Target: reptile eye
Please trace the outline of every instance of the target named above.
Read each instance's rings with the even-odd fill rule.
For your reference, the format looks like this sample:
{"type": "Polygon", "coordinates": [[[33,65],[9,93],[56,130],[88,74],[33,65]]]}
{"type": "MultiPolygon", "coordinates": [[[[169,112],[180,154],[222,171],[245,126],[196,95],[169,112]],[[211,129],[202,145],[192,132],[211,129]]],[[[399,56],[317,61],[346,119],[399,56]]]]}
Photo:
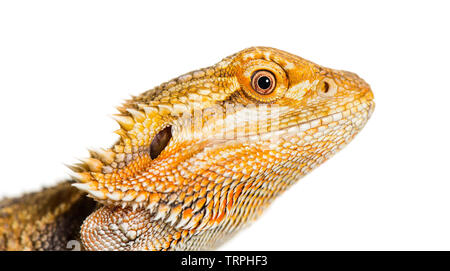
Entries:
{"type": "Polygon", "coordinates": [[[252,77],[251,84],[253,89],[260,94],[265,95],[272,93],[275,88],[276,84],[275,76],[270,72],[265,70],[261,70],[255,72],[252,77]]]}
{"type": "Polygon", "coordinates": [[[167,127],[163,129],[155,135],[155,136],[150,145],[150,155],[152,160],[158,157],[159,155],[164,149],[168,144],[172,136],[171,127],[172,126],[167,126],[167,127]]]}

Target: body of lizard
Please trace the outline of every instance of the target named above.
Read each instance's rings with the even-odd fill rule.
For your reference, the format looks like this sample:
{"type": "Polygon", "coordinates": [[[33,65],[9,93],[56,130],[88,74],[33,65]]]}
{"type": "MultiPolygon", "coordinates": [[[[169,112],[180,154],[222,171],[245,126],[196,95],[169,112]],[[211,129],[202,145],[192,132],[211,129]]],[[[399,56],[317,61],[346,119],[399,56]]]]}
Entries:
{"type": "Polygon", "coordinates": [[[65,183],[53,188],[19,198],[6,200],[0,203],[0,249],[62,249],[66,240],[79,238],[85,250],[199,250],[215,248],[240,229],[259,216],[271,201],[296,181],[329,158],[349,142],[364,126],[374,109],[373,94],[368,84],[353,73],[326,68],[291,54],[273,48],[253,47],[226,58],[216,65],[186,74],[161,85],[127,101],[119,108],[120,114],[115,117],[121,127],[116,133],[121,137],[112,148],[91,151],[91,157],[72,167],[76,189],[65,183]]]}

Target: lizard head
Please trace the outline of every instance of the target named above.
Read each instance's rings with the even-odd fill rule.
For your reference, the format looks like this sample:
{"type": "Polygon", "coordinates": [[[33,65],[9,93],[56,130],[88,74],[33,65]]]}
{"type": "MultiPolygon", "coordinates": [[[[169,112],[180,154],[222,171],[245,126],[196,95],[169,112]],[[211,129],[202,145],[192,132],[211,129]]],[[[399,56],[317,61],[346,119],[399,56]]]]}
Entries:
{"type": "Polygon", "coordinates": [[[373,95],[368,84],[354,73],[326,68],[286,52],[267,47],[253,47],[224,59],[216,65],[186,74],[163,84],[125,102],[115,117],[121,128],[116,132],[121,138],[110,148],[91,152],[91,157],[72,167],[79,183],[73,184],[104,205],[87,219],[82,228],[83,243],[87,249],[169,249],[180,243],[186,244],[188,238],[222,225],[232,228],[254,217],[278,194],[301,177],[325,161],[350,141],[364,126],[374,109],[373,95]],[[156,238],[155,227],[167,230],[164,239],[156,238]]]}

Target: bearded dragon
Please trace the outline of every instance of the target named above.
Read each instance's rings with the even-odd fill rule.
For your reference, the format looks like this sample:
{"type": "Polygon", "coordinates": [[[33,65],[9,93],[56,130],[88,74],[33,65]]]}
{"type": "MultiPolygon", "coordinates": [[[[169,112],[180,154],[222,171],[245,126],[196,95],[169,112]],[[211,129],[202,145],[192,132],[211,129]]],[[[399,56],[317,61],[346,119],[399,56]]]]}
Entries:
{"type": "Polygon", "coordinates": [[[114,117],[121,128],[115,132],[121,137],[111,148],[90,151],[90,157],[71,167],[74,173],[71,180],[39,192],[0,202],[0,250],[53,250],[66,249],[69,240],[80,240],[84,250],[201,250],[214,249],[257,218],[272,201],[295,182],[328,159],[350,142],[364,126],[374,110],[373,94],[369,85],[354,73],[327,68],[280,50],[264,47],[251,47],[226,58],[215,65],[188,73],[169,81],[125,102],[114,117]]]}

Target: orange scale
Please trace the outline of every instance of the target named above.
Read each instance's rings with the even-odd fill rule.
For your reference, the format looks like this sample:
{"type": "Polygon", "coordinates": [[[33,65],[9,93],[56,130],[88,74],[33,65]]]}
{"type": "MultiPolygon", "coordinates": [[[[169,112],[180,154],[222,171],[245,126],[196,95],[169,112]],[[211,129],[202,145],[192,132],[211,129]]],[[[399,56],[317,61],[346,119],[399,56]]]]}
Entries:
{"type": "Polygon", "coordinates": [[[204,206],[206,202],[206,198],[202,198],[198,200],[197,200],[195,204],[195,210],[199,210],[204,206]]]}
{"type": "Polygon", "coordinates": [[[163,192],[165,189],[165,184],[163,182],[157,181],[155,183],[154,181],[155,186],[155,190],[159,192],[163,192]]]}
{"type": "Polygon", "coordinates": [[[202,175],[203,177],[207,179],[208,178],[211,176],[211,171],[207,170],[205,170],[202,175]]]}
{"type": "Polygon", "coordinates": [[[205,213],[201,212],[199,213],[198,213],[193,216],[188,224],[188,227],[195,227],[193,228],[197,227],[204,215],[204,214],[205,213]]]}
{"type": "Polygon", "coordinates": [[[210,182],[207,187],[206,186],[207,191],[212,191],[216,184],[214,182],[210,182]]]}
{"type": "Polygon", "coordinates": [[[183,185],[187,185],[191,182],[190,178],[192,175],[191,173],[190,175],[186,175],[188,176],[184,179],[183,184],[183,185]]]}
{"type": "Polygon", "coordinates": [[[93,178],[98,179],[103,179],[103,175],[104,175],[103,173],[91,172],[90,173],[90,174],[93,178]]]}
{"type": "Polygon", "coordinates": [[[210,171],[208,171],[209,173],[208,180],[212,181],[213,182],[217,182],[218,176],[218,174],[214,172],[210,171]]]}
{"type": "Polygon", "coordinates": [[[179,232],[177,232],[172,235],[172,236],[175,241],[180,239],[181,235],[181,233],[179,232]]]}
{"type": "Polygon", "coordinates": [[[194,211],[190,208],[188,208],[184,210],[182,214],[182,218],[183,220],[187,220],[191,218],[193,214],[192,212],[194,211]]]}
{"type": "Polygon", "coordinates": [[[149,203],[151,204],[155,204],[159,202],[160,201],[160,197],[159,193],[151,193],[148,198],[149,199],[149,203]]]}
{"type": "Polygon", "coordinates": [[[224,220],[226,214],[225,210],[219,213],[221,214],[215,219],[215,223],[217,224],[223,221],[223,218],[224,220]]]}
{"type": "Polygon", "coordinates": [[[187,195],[189,195],[193,194],[193,190],[194,190],[193,186],[188,186],[186,192],[187,195]]]}
{"type": "Polygon", "coordinates": [[[155,187],[154,183],[150,181],[146,181],[145,184],[145,190],[151,192],[155,191],[155,187]]]}
{"type": "Polygon", "coordinates": [[[204,226],[208,228],[209,228],[215,225],[216,224],[216,220],[214,218],[210,218],[210,219],[206,225],[204,226]]]}
{"type": "Polygon", "coordinates": [[[241,178],[245,175],[241,172],[240,171],[239,169],[238,172],[234,173],[233,174],[233,178],[234,180],[238,180],[243,179],[241,178]]]}
{"type": "Polygon", "coordinates": [[[213,200],[214,204],[214,208],[212,210],[213,215],[212,218],[214,220],[216,220],[219,214],[220,202],[220,200],[216,198],[213,200]]]}
{"type": "Polygon", "coordinates": [[[238,198],[241,193],[243,189],[244,185],[244,183],[240,183],[242,184],[239,184],[234,188],[233,199],[235,201],[237,200],[237,196],[238,198]]]}
{"type": "Polygon", "coordinates": [[[201,187],[203,188],[199,191],[198,196],[200,197],[204,197],[206,195],[207,191],[208,191],[206,187],[201,187]]]}
{"type": "Polygon", "coordinates": [[[183,206],[190,206],[190,205],[194,199],[195,198],[191,195],[192,196],[187,196],[184,200],[183,206]]]}
{"type": "Polygon", "coordinates": [[[227,209],[231,209],[233,205],[234,201],[233,200],[233,192],[231,191],[229,191],[228,195],[227,193],[226,203],[226,207],[227,209]]]}
{"type": "Polygon", "coordinates": [[[245,191],[249,190],[253,185],[253,182],[248,182],[250,183],[247,183],[243,189],[245,191]]]}
{"type": "Polygon", "coordinates": [[[222,189],[223,185],[220,183],[215,186],[213,191],[214,195],[218,194],[222,189]]]}
{"type": "Polygon", "coordinates": [[[179,189],[177,185],[173,184],[168,184],[166,187],[166,191],[164,192],[173,192],[178,190],[179,189]]]}
{"type": "Polygon", "coordinates": [[[200,176],[199,182],[200,186],[205,186],[209,184],[210,182],[211,175],[212,175],[210,171],[206,170],[205,170],[200,173],[199,172],[200,176]]]}
{"type": "Polygon", "coordinates": [[[185,192],[181,192],[178,196],[178,202],[184,202],[185,196],[186,198],[186,193],[185,192]]]}
{"type": "Polygon", "coordinates": [[[196,192],[200,191],[201,187],[201,184],[199,183],[195,183],[193,187],[193,191],[196,192]]]}

